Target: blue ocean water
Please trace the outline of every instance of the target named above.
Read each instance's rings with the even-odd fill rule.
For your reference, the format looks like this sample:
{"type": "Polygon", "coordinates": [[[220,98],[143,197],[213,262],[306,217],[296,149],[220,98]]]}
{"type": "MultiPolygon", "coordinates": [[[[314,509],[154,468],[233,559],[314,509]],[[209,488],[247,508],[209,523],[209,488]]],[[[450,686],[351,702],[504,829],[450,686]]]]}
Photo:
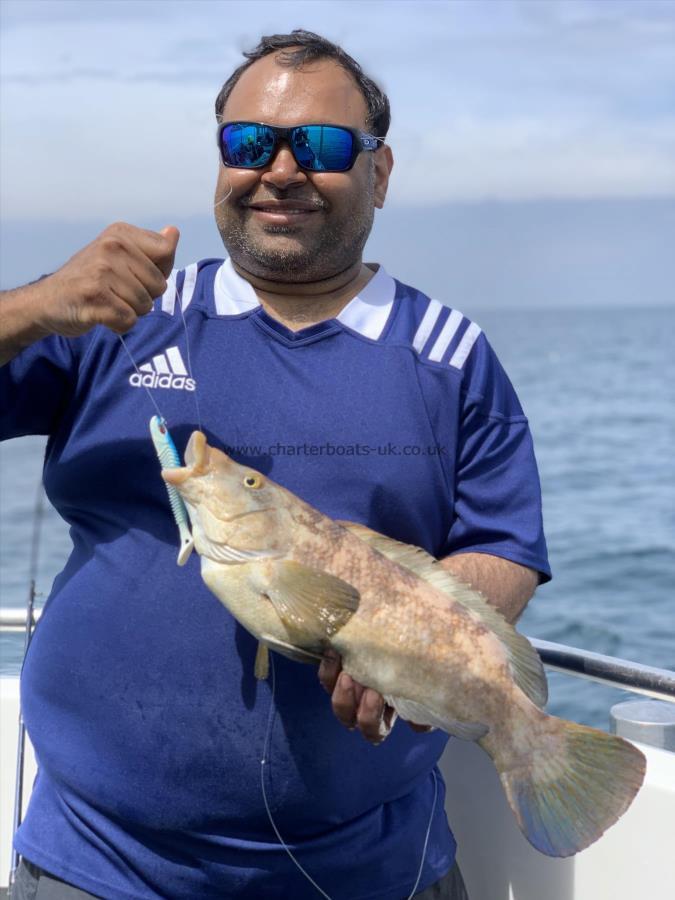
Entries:
{"type": "MultiPolygon", "coordinates": [[[[519,628],[528,635],[675,670],[675,311],[668,308],[636,309],[503,310],[463,310],[483,327],[515,385],[531,424],[543,486],[545,523],[555,580],[540,589],[521,619],[519,628]]],[[[5,608],[25,606],[36,493],[45,440],[24,438],[0,445],[0,601],[5,608]]],[[[550,674],[550,712],[588,724],[606,728],[610,704],[627,697],[621,692],[562,675],[550,674]]],[[[43,601],[71,546],[67,530],[55,511],[48,508],[44,513],[37,582],[38,604],[43,601]]],[[[20,667],[23,639],[17,633],[0,635],[0,673],[17,673],[20,667]]]]}

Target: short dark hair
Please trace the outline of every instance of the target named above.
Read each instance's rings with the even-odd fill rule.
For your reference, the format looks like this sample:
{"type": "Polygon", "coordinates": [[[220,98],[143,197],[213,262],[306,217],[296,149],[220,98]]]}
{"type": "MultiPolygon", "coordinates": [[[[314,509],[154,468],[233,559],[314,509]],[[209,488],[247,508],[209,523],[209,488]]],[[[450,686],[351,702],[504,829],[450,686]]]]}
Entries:
{"type": "Polygon", "coordinates": [[[216,117],[220,117],[230,94],[243,72],[260,59],[273,53],[278,53],[278,63],[283,66],[299,70],[305,63],[326,58],[331,59],[353,76],[365,100],[367,107],[367,123],[377,137],[386,137],[390,124],[390,105],[387,96],[377,84],[364,73],[360,65],[339,46],[316,34],[302,29],[295,29],[289,34],[278,34],[262,37],[258,45],[253,50],[242,53],[247,61],[239,66],[225,82],[215,101],[216,117]]]}

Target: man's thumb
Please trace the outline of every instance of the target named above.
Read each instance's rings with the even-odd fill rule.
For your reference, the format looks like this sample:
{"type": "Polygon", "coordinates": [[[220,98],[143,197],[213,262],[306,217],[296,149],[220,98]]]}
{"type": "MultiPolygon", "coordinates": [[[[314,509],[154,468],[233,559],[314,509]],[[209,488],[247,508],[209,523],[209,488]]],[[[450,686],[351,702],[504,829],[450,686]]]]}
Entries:
{"type": "Polygon", "coordinates": [[[177,227],[173,226],[166,226],[161,229],[159,233],[168,238],[172,241],[174,250],[177,245],[178,241],[180,237],[180,233],[177,227]]]}
{"type": "Polygon", "coordinates": [[[169,248],[163,249],[159,258],[154,260],[167,279],[174,265],[175,255],[180,234],[179,230],[174,226],[166,226],[158,232],[169,241],[169,248]]]}

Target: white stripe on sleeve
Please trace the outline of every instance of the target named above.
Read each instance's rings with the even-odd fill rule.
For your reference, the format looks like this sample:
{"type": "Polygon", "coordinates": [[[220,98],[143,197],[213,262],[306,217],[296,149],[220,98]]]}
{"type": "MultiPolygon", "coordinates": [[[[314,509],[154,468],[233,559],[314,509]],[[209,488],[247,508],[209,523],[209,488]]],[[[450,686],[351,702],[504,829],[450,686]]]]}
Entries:
{"type": "Polygon", "coordinates": [[[183,285],[181,298],[182,302],[182,310],[185,311],[192,300],[196,284],[198,269],[197,263],[192,263],[185,268],[185,277],[183,285]]]}
{"type": "Polygon", "coordinates": [[[435,299],[431,299],[421,322],[413,339],[413,348],[420,353],[426,342],[443,308],[441,303],[435,299]]]}
{"type": "Polygon", "coordinates": [[[439,335],[428,357],[431,361],[440,361],[457,331],[463,318],[463,314],[456,310],[452,310],[439,335]]]}
{"type": "Polygon", "coordinates": [[[481,333],[482,329],[476,324],[472,322],[467,329],[449,362],[449,365],[461,369],[465,362],[474,344],[481,333]]]}
{"type": "Polygon", "coordinates": [[[167,280],[167,286],[166,290],[162,296],[162,311],[167,313],[173,316],[176,296],[176,277],[178,273],[178,270],[173,270],[167,280]]]}

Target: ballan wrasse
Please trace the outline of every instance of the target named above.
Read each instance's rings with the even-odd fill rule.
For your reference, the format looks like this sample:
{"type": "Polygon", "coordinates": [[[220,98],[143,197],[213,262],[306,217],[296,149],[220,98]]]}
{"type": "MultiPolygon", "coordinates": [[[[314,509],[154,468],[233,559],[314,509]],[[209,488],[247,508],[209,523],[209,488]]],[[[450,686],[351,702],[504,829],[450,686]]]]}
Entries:
{"type": "Polygon", "coordinates": [[[204,582],[240,623],[260,641],[255,674],[265,677],[268,647],[301,661],[315,661],[329,647],[341,654],[343,668],[353,679],[380,692],[402,719],[434,726],[460,738],[476,741],[492,759],[521,830],[534,847],[551,856],[570,856],[597,840],[627,809],[643,781],[646,760],[637,748],[621,738],[545,714],[546,678],[534,648],[479,594],[456,580],[426,551],[392,540],[354,523],[334,521],[254,469],[239,464],[208,444],[202,432],[193,432],[186,453],[186,467],[162,470],[163,478],[180,492],[188,509],[204,582]]]}

